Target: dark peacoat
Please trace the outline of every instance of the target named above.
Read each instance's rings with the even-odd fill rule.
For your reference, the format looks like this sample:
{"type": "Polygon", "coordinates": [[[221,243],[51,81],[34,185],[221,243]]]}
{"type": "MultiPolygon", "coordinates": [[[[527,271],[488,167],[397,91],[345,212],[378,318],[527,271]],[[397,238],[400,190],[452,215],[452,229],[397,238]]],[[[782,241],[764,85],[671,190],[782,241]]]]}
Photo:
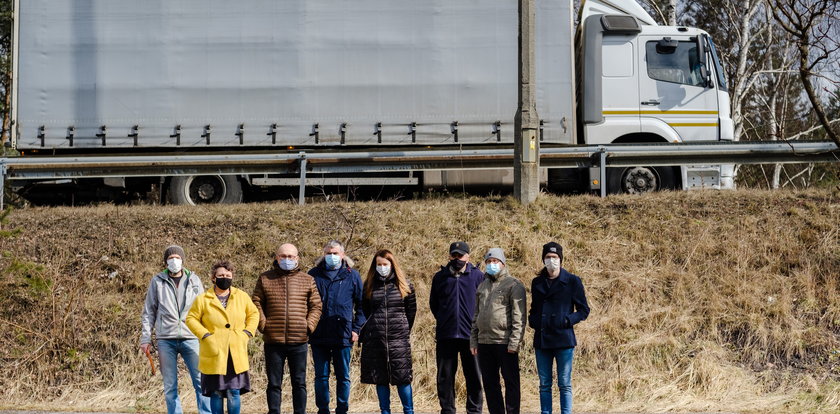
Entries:
{"type": "Polygon", "coordinates": [[[413,376],[410,337],[410,331],[413,326],[416,313],[416,298],[413,285],[410,285],[410,294],[402,298],[393,272],[386,280],[374,279],[370,298],[365,295],[362,307],[366,317],[366,322],[362,330],[360,340],[362,344],[361,359],[361,383],[381,385],[394,385],[411,384],[413,376]]]}
{"type": "Polygon", "coordinates": [[[575,347],[577,343],[573,326],[588,317],[590,310],[585,294],[581,278],[561,268],[561,272],[556,279],[549,284],[547,270],[543,269],[537,277],[533,279],[531,289],[532,296],[530,312],[528,318],[529,326],[535,330],[534,339],[534,349],[557,349],[575,347]]]}

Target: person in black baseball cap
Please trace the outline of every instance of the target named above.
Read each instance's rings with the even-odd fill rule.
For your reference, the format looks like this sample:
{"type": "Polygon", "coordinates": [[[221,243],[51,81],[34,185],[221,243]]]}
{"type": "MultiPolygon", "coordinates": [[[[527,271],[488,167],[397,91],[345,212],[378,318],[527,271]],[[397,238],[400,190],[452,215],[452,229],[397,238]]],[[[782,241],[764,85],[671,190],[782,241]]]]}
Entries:
{"type": "Polygon", "coordinates": [[[531,288],[532,298],[528,321],[530,327],[535,330],[534,343],[536,362],[540,384],[539,388],[541,412],[546,413],[552,412],[552,372],[556,360],[556,365],[560,398],[560,413],[564,414],[572,412],[572,396],[571,377],[574,349],[577,344],[573,326],[587,318],[590,311],[581,279],[562,268],[563,250],[561,244],[551,241],[542,247],[542,257],[544,266],[532,281],[531,288]]]}
{"type": "Polygon", "coordinates": [[[470,258],[470,247],[465,241],[457,241],[449,245],[449,261],[433,276],[429,302],[430,308],[436,320],[436,332],[437,390],[442,414],[456,414],[455,375],[458,369],[458,359],[460,358],[467,391],[466,410],[467,414],[481,414],[483,405],[482,388],[477,359],[470,351],[470,337],[476,302],[477,287],[484,279],[484,273],[469,262],[470,258]]]}

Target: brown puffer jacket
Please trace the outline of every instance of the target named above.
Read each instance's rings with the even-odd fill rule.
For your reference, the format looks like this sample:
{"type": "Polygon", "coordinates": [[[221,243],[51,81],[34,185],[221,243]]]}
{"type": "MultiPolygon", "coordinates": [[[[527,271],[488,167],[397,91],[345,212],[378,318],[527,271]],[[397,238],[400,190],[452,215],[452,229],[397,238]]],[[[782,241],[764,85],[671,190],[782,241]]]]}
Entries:
{"type": "Polygon", "coordinates": [[[281,270],[275,261],[272,269],[260,275],[257,281],[252,299],[260,314],[259,331],[263,333],[265,343],[298,344],[306,343],[310,334],[315,330],[321,315],[321,299],[313,278],[299,269],[289,271],[281,270]]]}

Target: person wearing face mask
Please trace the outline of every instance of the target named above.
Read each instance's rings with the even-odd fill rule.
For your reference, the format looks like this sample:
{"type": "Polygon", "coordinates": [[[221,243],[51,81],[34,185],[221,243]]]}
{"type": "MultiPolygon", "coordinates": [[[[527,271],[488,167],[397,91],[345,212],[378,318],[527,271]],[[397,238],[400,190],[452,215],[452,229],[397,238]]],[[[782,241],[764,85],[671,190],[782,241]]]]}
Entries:
{"type": "Polygon", "coordinates": [[[535,330],[534,339],[534,346],[539,379],[541,414],[552,414],[552,372],[556,362],[560,399],[560,410],[562,414],[570,414],[572,410],[572,394],[571,377],[574,348],[577,344],[573,326],[587,318],[590,312],[581,278],[562,269],[563,249],[557,242],[549,242],[543,246],[542,253],[544,267],[532,281],[531,289],[532,297],[529,318],[529,326],[535,330]]]}
{"type": "Polygon", "coordinates": [[[316,404],[319,414],[330,414],[330,397],[329,380],[331,363],[334,369],[336,381],[336,403],[335,414],[346,414],[349,408],[348,402],[350,393],[350,361],[352,344],[358,341],[359,332],[366,320],[361,306],[363,286],[359,272],[353,268],[355,262],[345,255],[345,248],[338,240],[331,240],[323,248],[323,256],[318,259],[309,273],[315,280],[323,305],[320,321],[316,330],[308,340],[311,345],[315,375],[314,386],[316,404]]]}
{"type": "Polygon", "coordinates": [[[248,354],[248,342],[258,328],[259,312],[248,294],[232,286],[234,269],[229,261],[220,261],[213,265],[211,272],[213,287],[195,300],[186,318],[186,325],[200,340],[199,362],[198,367],[201,374],[201,386],[203,395],[210,397],[210,406],[213,414],[224,414],[224,400],[227,399],[228,414],[240,414],[240,395],[250,391],[250,384],[248,354]]]}
{"type": "Polygon", "coordinates": [[[522,282],[510,275],[506,266],[506,260],[503,250],[499,248],[491,248],[485,256],[485,279],[478,288],[475,314],[470,341],[471,353],[477,355],[485,392],[488,412],[492,414],[520,414],[520,382],[518,353],[524,336],[526,321],[526,292],[522,282]],[[503,399],[499,375],[500,371],[505,384],[505,390],[503,399]]]}
{"type": "Polygon", "coordinates": [[[185,319],[195,299],[205,291],[199,277],[183,266],[183,262],[186,257],[184,250],[179,246],[173,245],[166,248],[163,255],[164,270],[152,277],[146,295],[141,320],[140,350],[148,354],[152,348],[152,331],[156,335],[161,375],[163,379],[164,394],[168,414],[182,414],[183,410],[178,393],[178,377],[177,356],[181,356],[188,370],[196,395],[199,413],[203,414],[210,413],[210,399],[201,394],[200,372],[198,368],[199,354],[199,345],[198,340],[185,324],[185,319]]]}
{"type": "Polygon", "coordinates": [[[414,414],[411,382],[413,378],[410,335],[414,322],[417,308],[414,288],[398,264],[393,254],[388,250],[380,250],[374,255],[364,285],[363,309],[367,319],[360,336],[362,346],[361,357],[361,383],[375,384],[381,413],[390,414],[390,386],[394,384],[403,407],[403,414],[414,414]]]}
{"type": "Polygon", "coordinates": [[[437,390],[441,414],[456,414],[455,376],[458,369],[458,359],[460,359],[467,390],[466,407],[467,414],[481,414],[483,405],[481,381],[476,357],[470,352],[470,335],[476,300],[476,289],[484,279],[484,274],[469,262],[470,247],[466,242],[458,241],[451,244],[449,248],[449,262],[445,265],[433,276],[429,300],[429,307],[436,320],[436,340],[437,390]]]}
{"type": "Polygon", "coordinates": [[[317,327],[322,307],[319,292],[312,277],[300,269],[298,249],[292,244],[287,243],[280,246],[276,251],[272,269],[263,273],[258,277],[252,297],[253,302],[259,312],[258,330],[263,334],[266,371],[268,382],[266,395],[269,414],[279,414],[281,405],[281,391],[285,363],[289,368],[294,414],[305,414],[307,397],[306,380],[307,343],[309,336],[317,327]]]}

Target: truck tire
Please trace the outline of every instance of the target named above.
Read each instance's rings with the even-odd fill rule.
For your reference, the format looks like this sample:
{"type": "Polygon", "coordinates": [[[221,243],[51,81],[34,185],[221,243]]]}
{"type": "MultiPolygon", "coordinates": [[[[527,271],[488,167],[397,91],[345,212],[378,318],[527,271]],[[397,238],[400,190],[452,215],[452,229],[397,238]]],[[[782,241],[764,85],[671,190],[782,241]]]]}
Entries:
{"type": "Polygon", "coordinates": [[[642,194],[656,191],[667,190],[672,190],[676,188],[676,181],[674,167],[650,167],[632,166],[634,167],[610,168],[607,169],[607,189],[609,194],[642,194]]]}
{"type": "Polygon", "coordinates": [[[238,177],[229,175],[222,176],[218,175],[207,175],[205,176],[181,176],[172,178],[167,193],[169,202],[176,205],[222,204],[235,204],[241,202],[243,194],[242,185],[238,177]]]}

